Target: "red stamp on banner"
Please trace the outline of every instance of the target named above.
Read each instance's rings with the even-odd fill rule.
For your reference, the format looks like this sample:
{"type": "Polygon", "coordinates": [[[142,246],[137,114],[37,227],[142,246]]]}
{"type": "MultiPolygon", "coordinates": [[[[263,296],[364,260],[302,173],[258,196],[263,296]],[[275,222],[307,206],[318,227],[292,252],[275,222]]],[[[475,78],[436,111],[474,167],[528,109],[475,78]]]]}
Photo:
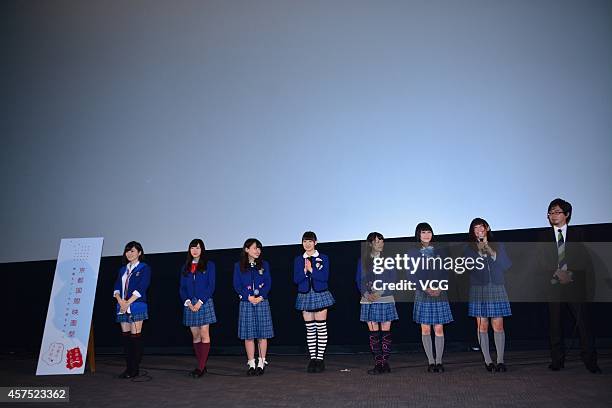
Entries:
{"type": "Polygon", "coordinates": [[[66,366],[68,369],[72,369],[80,367],[82,367],[83,363],[83,358],[80,349],[77,347],[67,350],[66,363],[67,361],[66,366]]]}

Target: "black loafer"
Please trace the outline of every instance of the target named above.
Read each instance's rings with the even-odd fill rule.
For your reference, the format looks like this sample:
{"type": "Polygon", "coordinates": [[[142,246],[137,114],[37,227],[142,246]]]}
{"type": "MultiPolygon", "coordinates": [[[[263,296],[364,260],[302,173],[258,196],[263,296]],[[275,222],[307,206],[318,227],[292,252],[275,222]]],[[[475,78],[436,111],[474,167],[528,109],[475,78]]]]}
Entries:
{"type": "Polygon", "coordinates": [[[205,368],[201,370],[198,368],[197,368],[190,373],[193,378],[199,378],[203,376],[207,371],[206,368],[205,368]]]}
{"type": "Polygon", "coordinates": [[[307,371],[308,373],[312,373],[316,372],[315,369],[317,360],[313,359],[311,359],[307,367],[307,371]]]}
{"type": "Polygon", "coordinates": [[[495,365],[492,363],[486,364],[485,362],[485,367],[488,372],[495,372],[495,365]]]}
{"type": "Polygon", "coordinates": [[[118,375],[118,378],[123,379],[132,378],[128,370],[126,369],[125,371],[118,375]]]}
{"type": "Polygon", "coordinates": [[[324,371],[325,369],[325,365],[324,360],[317,360],[316,359],[317,363],[315,367],[315,372],[319,373],[324,371]]]}
{"type": "Polygon", "coordinates": [[[507,368],[504,363],[498,363],[496,367],[496,372],[506,372],[507,370],[507,368]]]}
{"type": "Polygon", "coordinates": [[[436,365],[434,364],[429,364],[428,369],[427,367],[427,372],[435,372],[436,368],[436,365]]]}
{"type": "Polygon", "coordinates": [[[370,369],[367,370],[367,374],[372,375],[377,375],[382,374],[381,366],[377,365],[375,365],[374,368],[370,369]]]}
{"type": "Polygon", "coordinates": [[[441,364],[436,364],[435,369],[436,369],[435,372],[443,373],[445,371],[443,365],[441,364]]]}

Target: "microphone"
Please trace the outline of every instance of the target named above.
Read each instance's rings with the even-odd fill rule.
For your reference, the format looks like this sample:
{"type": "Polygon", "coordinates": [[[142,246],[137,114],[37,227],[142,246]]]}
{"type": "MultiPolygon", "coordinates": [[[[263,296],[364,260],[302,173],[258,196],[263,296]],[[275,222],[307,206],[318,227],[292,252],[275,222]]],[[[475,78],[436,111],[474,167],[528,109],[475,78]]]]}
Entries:
{"type": "MultiPolygon", "coordinates": [[[[483,243],[484,241],[484,235],[483,237],[482,233],[478,233],[478,234],[477,238],[479,243],[483,243]]],[[[482,253],[479,249],[479,252],[482,256],[486,258],[489,255],[485,252],[487,251],[483,252],[482,253]]]]}

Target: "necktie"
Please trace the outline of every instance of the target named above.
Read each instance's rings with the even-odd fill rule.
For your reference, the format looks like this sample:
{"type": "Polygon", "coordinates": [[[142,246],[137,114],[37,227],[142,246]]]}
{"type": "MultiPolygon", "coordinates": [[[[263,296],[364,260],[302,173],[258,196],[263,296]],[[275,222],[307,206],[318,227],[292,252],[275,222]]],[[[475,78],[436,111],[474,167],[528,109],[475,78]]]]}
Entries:
{"type": "Polygon", "coordinates": [[[558,249],[558,268],[563,270],[567,270],[567,265],[565,257],[565,243],[561,229],[558,229],[558,236],[557,243],[558,249]]]}
{"type": "Polygon", "coordinates": [[[124,299],[129,299],[129,297],[130,297],[128,293],[129,281],[132,271],[128,265],[127,270],[127,275],[124,288],[124,299]]]}

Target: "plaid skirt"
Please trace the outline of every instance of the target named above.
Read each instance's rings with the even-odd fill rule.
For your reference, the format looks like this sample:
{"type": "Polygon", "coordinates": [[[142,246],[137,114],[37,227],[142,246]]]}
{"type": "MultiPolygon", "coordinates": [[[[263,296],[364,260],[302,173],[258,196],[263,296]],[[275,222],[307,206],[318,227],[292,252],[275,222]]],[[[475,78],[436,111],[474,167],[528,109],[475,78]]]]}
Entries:
{"type": "Polygon", "coordinates": [[[446,324],[452,322],[453,318],[446,293],[442,292],[439,297],[430,296],[423,291],[417,290],[415,294],[415,298],[413,310],[413,319],[415,323],[432,325],[439,324],[446,324]]]}
{"type": "Polygon", "coordinates": [[[183,325],[189,327],[199,327],[214,323],[216,323],[216,316],[214,308],[214,303],[211,297],[206,302],[201,305],[200,309],[196,312],[192,312],[188,307],[184,307],[183,320],[183,325]]]}
{"type": "Polygon", "coordinates": [[[316,292],[312,289],[307,293],[298,293],[296,300],[295,307],[297,310],[306,311],[314,311],[327,308],[335,303],[335,301],[331,293],[327,290],[320,292],[316,292]]]}
{"type": "Polygon", "coordinates": [[[472,317],[498,317],[511,316],[511,310],[508,298],[504,285],[494,285],[490,284],[485,286],[481,285],[475,285],[470,287],[469,300],[470,298],[468,315],[472,317]]]}
{"type": "Polygon", "coordinates": [[[258,339],[266,339],[274,337],[274,334],[270,308],[268,300],[264,299],[259,304],[255,305],[247,301],[240,301],[238,324],[238,337],[243,340],[258,339]]]}
{"type": "Polygon", "coordinates": [[[376,303],[360,304],[360,321],[365,322],[378,322],[376,323],[388,322],[399,319],[395,304],[394,302],[389,302],[385,303],[376,303]]]}
{"type": "Polygon", "coordinates": [[[143,321],[148,319],[148,307],[146,303],[142,302],[135,302],[130,305],[130,313],[118,314],[116,316],[116,323],[133,323],[139,321],[143,321]]]}

